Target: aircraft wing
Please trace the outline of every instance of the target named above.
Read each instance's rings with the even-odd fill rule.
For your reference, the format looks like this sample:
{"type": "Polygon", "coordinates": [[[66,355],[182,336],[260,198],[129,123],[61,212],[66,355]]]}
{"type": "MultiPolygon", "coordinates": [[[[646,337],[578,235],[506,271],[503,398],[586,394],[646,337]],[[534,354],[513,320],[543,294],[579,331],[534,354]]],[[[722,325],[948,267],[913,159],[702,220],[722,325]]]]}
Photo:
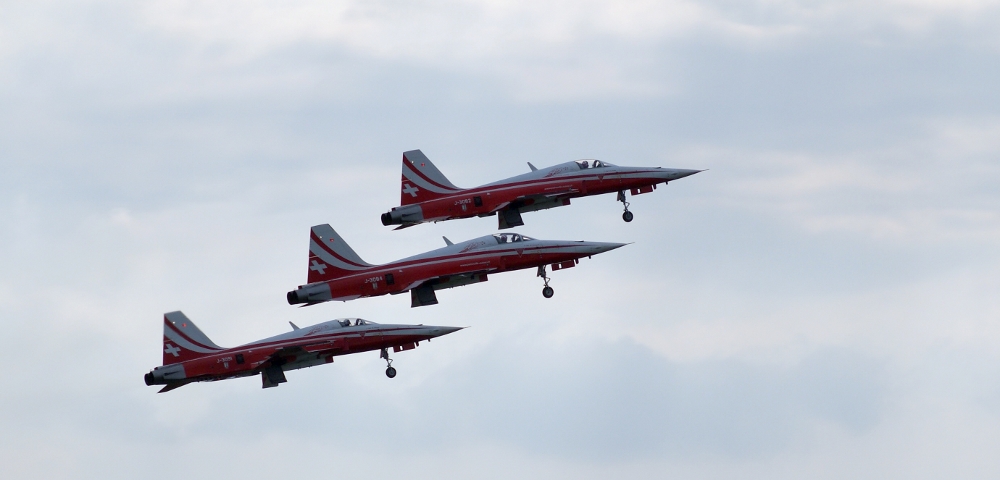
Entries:
{"type": "Polygon", "coordinates": [[[310,354],[326,350],[330,350],[334,348],[334,342],[330,340],[320,340],[316,342],[308,344],[285,347],[275,351],[269,358],[274,358],[280,356],[297,356],[305,354],[310,354]]]}
{"type": "Polygon", "coordinates": [[[494,213],[502,210],[513,204],[522,206],[530,200],[537,202],[568,197],[581,193],[579,189],[572,188],[570,185],[563,187],[554,187],[554,190],[542,194],[524,195],[518,197],[513,200],[499,204],[489,212],[494,213]]]}
{"type": "Polygon", "coordinates": [[[524,198],[534,198],[549,199],[568,195],[572,195],[580,193],[580,190],[570,183],[569,184],[555,185],[545,188],[543,193],[527,196],[524,198]]]}
{"type": "MultiPolygon", "coordinates": [[[[394,294],[403,293],[417,288],[423,285],[430,283],[441,286],[434,288],[438,289],[445,285],[449,287],[485,281],[487,274],[498,271],[498,268],[478,268],[467,271],[445,275],[429,277],[412,282],[399,292],[393,292],[394,294]]],[[[483,267],[489,262],[483,262],[483,267]]]]}

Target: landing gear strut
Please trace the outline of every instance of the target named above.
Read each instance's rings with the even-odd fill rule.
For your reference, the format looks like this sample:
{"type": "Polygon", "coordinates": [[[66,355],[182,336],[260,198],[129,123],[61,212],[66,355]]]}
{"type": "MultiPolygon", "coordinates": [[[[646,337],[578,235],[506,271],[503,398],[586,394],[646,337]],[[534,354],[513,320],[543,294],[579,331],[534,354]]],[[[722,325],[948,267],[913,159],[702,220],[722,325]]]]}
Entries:
{"type": "Polygon", "coordinates": [[[630,203],[626,201],[625,193],[623,189],[618,192],[617,201],[624,203],[624,212],[622,217],[625,222],[631,222],[634,216],[628,209],[630,203]]]}
{"type": "Polygon", "coordinates": [[[396,375],[396,369],[391,366],[392,361],[389,357],[387,348],[382,348],[380,354],[380,358],[385,359],[387,362],[386,376],[389,378],[394,378],[396,375]]]}
{"type": "Polygon", "coordinates": [[[547,275],[546,270],[546,265],[539,265],[536,277],[537,276],[543,278],[544,284],[543,288],[542,293],[545,298],[551,298],[554,294],[554,290],[549,284],[550,279],[547,275]]]}

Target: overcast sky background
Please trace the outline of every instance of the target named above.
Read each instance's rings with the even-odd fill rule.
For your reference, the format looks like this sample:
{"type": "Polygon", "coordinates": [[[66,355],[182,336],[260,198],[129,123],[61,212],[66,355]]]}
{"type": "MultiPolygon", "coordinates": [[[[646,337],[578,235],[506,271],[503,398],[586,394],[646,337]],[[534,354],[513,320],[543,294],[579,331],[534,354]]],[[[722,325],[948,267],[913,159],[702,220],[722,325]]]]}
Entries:
{"type": "Polygon", "coordinates": [[[1,2],[0,7],[0,357],[0,476],[7,478],[570,478],[999,478],[1000,459],[1000,2],[980,0],[556,2],[500,1],[1,2]],[[556,297],[544,300],[531,270],[491,276],[489,282],[440,292],[438,306],[410,309],[407,295],[293,309],[283,296],[305,280],[308,227],[330,222],[365,260],[378,264],[443,246],[442,234],[457,242],[496,231],[495,217],[389,230],[378,216],[398,203],[401,152],[422,149],[457,186],[470,187],[568,160],[593,157],[622,165],[710,169],[631,200],[636,220],[626,225],[613,195],[576,200],[571,207],[527,214],[519,232],[541,238],[636,243],[552,274],[556,297]],[[328,319],[355,315],[378,322],[472,327],[395,356],[398,378],[388,380],[377,352],[337,358],[335,364],[288,373],[289,383],[264,391],[258,378],[188,386],[161,396],[140,377],[161,361],[162,314],[180,308],[217,343],[228,347],[328,319]]]}

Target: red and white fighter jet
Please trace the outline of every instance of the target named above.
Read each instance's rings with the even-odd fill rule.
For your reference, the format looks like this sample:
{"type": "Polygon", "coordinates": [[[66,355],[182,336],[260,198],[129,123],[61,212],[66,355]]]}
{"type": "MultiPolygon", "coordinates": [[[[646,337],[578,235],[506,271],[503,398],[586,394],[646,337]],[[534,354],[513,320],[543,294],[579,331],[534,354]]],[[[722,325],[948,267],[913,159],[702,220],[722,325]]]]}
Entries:
{"type": "Polygon", "coordinates": [[[572,198],[617,192],[617,200],[624,204],[623,220],[631,222],[634,216],[628,209],[625,190],[634,195],[652,192],[660,182],[664,184],[702,171],[655,167],[622,167],[598,160],[579,160],[539,169],[528,163],[531,172],[467,190],[457,187],[448,180],[419,149],[403,153],[400,206],[380,216],[383,225],[400,225],[397,230],[422,223],[481,216],[498,215],[499,230],[523,225],[521,213],[569,205],[572,198]]]}
{"type": "Polygon", "coordinates": [[[158,392],[163,393],[193,382],[214,381],[261,374],[263,388],[274,387],[286,382],[285,371],[332,363],[335,356],[378,350],[387,362],[386,376],[394,378],[397,373],[387,352],[390,347],[396,352],[413,349],[422,341],[454,332],[462,328],[418,325],[384,325],[358,318],[332,320],[302,329],[290,322],[293,331],[233,348],[222,348],[214,343],[180,311],[164,314],[163,365],[155,368],[144,376],[146,385],[166,385],[158,392]]]}
{"type": "Polygon", "coordinates": [[[446,247],[381,265],[374,265],[363,261],[329,224],[312,227],[310,238],[308,276],[308,283],[286,294],[288,303],[309,305],[334,300],[344,301],[387,294],[411,293],[411,307],[437,304],[436,290],[487,281],[487,274],[538,267],[537,276],[544,279],[543,295],[549,299],[554,293],[545,270],[549,264],[555,270],[576,266],[580,259],[618,248],[626,244],[597,242],[540,240],[514,233],[502,233],[489,235],[454,244],[445,237],[446,247]]]}

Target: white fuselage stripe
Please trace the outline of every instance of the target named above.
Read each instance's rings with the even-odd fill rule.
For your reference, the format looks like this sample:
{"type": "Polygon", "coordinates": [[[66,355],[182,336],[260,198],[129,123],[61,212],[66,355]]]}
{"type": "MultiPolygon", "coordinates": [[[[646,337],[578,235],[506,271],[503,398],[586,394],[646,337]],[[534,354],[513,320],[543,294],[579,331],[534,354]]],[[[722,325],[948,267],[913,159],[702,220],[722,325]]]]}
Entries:
{"type": "Polygon", "coordinates": [[[373,267],[372,265],[366,266],[358,266],[347,263],[335,257],[328,252],[321,246],[317,244],[314,240],[310,240],[310,252],[317,257],[324,261],[328,265],[341,270],[357,271],[367,269],[373,267]]]}
{"type": "Polygon", "coordinates": [[[199,353],[214,353],[220,350],[206,348],[193,344],[176,333],[169,329],[166,329],[164,333],[168,340],[175,343],[180,347],[184,349],[199,353]]]}
{"type": "Polygon", "coordinates": [[[413,183],[417,187],[438,194],[449,194],[456,193],[460,190],[443,189],[426,181],[415,174],[408,173],[404,176],[408,181],[413,183]]]}

